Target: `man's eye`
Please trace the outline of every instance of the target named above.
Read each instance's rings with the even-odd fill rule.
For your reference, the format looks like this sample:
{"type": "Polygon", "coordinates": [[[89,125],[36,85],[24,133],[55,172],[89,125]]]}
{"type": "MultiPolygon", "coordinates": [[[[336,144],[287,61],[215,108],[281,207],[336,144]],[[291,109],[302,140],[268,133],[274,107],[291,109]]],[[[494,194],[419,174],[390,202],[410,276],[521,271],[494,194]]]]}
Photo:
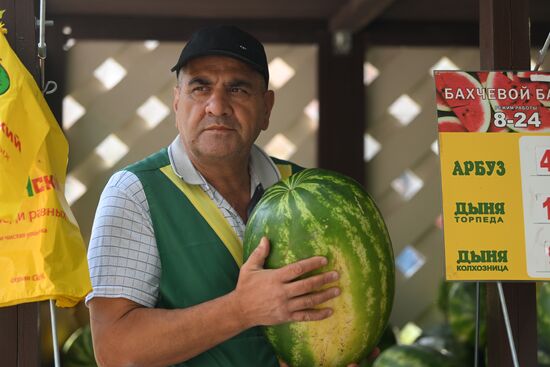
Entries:
{"type": "Polygon", "coordinates": [[[228,90],[232,93],[235,94],[247,94],[247,91],[245,89],[238,87],[232,87],[228,90]]]}
{"type": "Polygon", "coordinates": [[[201,93],[209,91],[207,86],[197,86],[193,88],[192,87],[192,92],[195,93],[201,93]]]}

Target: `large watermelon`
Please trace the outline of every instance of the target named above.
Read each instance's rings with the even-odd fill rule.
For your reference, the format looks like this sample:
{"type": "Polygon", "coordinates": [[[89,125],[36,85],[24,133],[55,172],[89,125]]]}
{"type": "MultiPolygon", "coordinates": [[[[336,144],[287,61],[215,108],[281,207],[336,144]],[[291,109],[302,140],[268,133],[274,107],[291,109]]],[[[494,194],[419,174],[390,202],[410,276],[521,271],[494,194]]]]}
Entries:
{"type": "Polygon", "coordinates": [[[271,246],[271,252],[265,263],[266,268],[278,268],[296,261],[318,255],[327,257],[329,263],[321,271],[337,270],[340,275],[339,284],[341,295],[325,303],[322,307],[331,307],[334,311],[332,316],[322,321],[289,323],[266,328],[266,335],[280,357],[293,367],[338,367],[362,360],[375,346],[386,326],[392,306],[394,291],[394,266],[393,253],[388,232],[379,211],[370,197],[358,183],[341,174],[319,169],[307,169],[276,184],[267,190],[249,218],[244,237],[244,252],[246,260],[259,243],[262,236],[268,236],[271,246]]]}
{"type": "MultiPolygon", "coordinates": [[[[380,351],[382,352],[397,344],[397,340],[391,324],[388,324],[381,337],[377,345],[380,351]]],[[[374,363],[369,356],[368,358],[364,360],[359,363],[359,367],[371,367],[374,363]]]]}
{"type": "Polygon", "coordinates": [[[383,352],[376,360],[373,367],[456,367],[457,365],[448,357],[431,348],[418,345],[396,345],[383,352]]]}

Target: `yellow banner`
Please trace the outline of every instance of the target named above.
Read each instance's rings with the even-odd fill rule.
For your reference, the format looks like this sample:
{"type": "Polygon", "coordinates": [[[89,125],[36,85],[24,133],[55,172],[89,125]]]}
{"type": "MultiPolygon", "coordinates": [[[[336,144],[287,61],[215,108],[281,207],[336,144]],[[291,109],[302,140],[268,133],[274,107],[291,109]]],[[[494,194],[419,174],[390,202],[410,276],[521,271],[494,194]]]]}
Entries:
{"type": "Polygon", "coordinates": [[[68,143],[36,84],[34,80],[11,49],[4,35],[0,32],[0,176],[0,307],[22,303],[56,298],[59,307],[70,307],[79,302],[91,289],[84,244],[77,224],[63,195],[68,155],[68,143]]]}

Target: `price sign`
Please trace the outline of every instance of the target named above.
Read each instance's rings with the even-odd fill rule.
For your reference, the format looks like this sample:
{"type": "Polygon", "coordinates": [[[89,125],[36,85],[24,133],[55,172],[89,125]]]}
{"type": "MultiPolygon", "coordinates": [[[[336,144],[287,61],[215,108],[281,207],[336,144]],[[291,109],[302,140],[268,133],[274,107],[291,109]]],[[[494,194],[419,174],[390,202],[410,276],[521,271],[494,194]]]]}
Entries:
{"type": "Polygon", "coordinates": [[[550,280],[550,73],[538,72],[491,72],[435,71],[435,77],[442,184],[446,276],[448,280],[550,280]]]}

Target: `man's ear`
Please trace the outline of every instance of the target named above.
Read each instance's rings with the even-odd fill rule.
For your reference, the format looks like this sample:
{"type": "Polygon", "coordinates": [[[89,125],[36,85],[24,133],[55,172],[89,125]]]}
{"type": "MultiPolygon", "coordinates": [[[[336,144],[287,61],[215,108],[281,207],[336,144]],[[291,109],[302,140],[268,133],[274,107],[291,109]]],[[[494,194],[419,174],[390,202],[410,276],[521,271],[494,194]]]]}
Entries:
{"type": "Polygon", "coordinates": [[[177,106],[179,101],[180,95],[180,90],[178,86],[177,86],[173,88],[173,105],[172,105],[174,113],[175,112],[177,112],[177,106]]]}
{"type": "Polygon", "coordinates": [[[274,105],[274,101],[275,97],[274,92],[271,90],[267,90],[264,94],[265,114],[264,119],[264,123],[262,126],[262,130],[266,130],[267,129],[269,125],[271,112],[274,105]]]}

